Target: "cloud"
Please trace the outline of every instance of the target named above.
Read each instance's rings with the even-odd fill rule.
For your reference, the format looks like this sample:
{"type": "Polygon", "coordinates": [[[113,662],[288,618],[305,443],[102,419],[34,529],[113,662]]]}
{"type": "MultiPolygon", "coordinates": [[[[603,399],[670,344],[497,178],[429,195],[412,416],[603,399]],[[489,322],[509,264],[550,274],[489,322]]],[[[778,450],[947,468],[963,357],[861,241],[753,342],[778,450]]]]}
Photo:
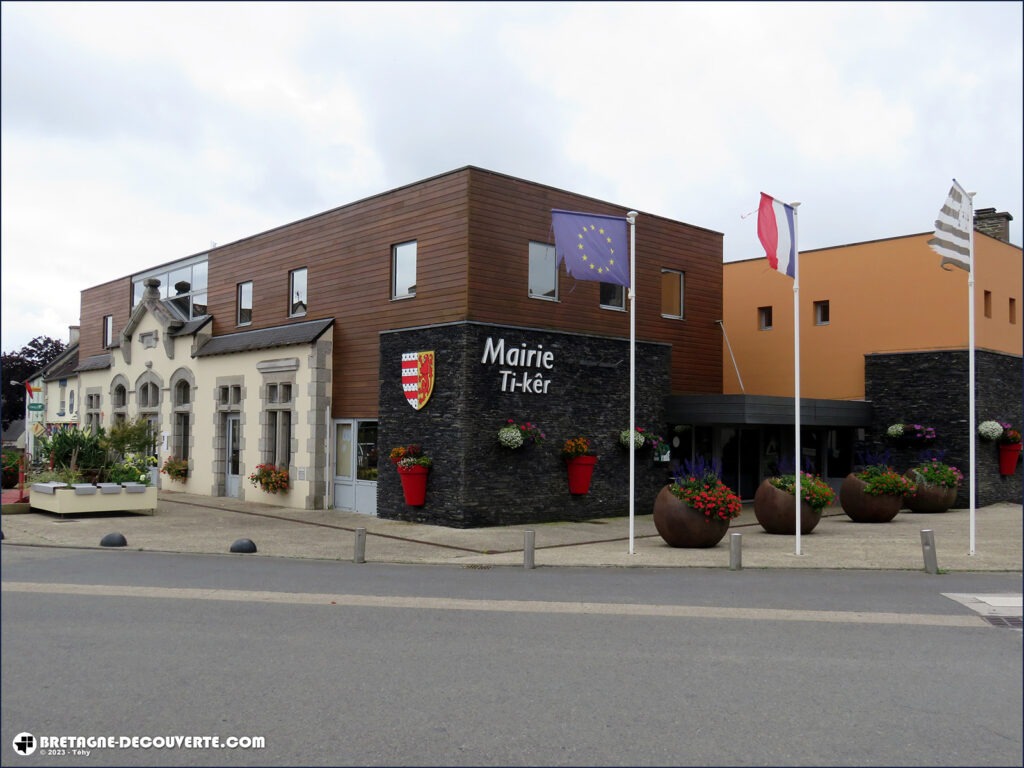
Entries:
{"type": "Polygon", "coordinates": [[[976,205],[1012,212],[1011,241],[1020,244],[1022,151],[1021,5],[1005,3],[513,3],[172,3],[6,4],[2,5],[2,289],[4,350],[18,349],[38,334],[66,338],[66,326],[76,323],[82,289],[403,185],[466,165],[476,165],[725,233],[725,259],[759,257],[751,212],[761,191],[801,202],[801,246],[807,249],[929,230],[954,175],[978,193],[976,205]]]}

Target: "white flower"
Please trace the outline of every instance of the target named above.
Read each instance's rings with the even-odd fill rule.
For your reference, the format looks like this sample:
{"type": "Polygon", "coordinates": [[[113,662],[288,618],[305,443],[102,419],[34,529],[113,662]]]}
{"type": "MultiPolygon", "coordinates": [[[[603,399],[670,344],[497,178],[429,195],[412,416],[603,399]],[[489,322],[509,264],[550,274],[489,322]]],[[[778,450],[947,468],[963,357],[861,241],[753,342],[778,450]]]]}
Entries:
{"type": "MultiPolygon", "coordinates": [[[[634,429],[633,436],[633,448],[639,448],[643,446],[645,442],[645,436],[640,432],[634,429]]],[[[630,431],[627,429],[621,431],[619,436],[620,442],[624,447],[629,447],[630,439],[630,431]]]]}
{"type": "Polygon", "coordinates": [[[902,423],[897,423],[888,427],[886,434],[892,438],[897,438],[903,435],[903,431],[904,431],[902,423]]]}
{"type": "Polygon", "coordinates": [[[983,439],[990,440],[996,440],[1003,434],[1003,427],[999,422],[992,420],[987,420],[980,423],[977,428],[978,433],[983,439]]]}
{"type": "Polygon", "coordinates": [[[498,430],[498,438],[501,445],[507,448],[514,449],[521,447],[524,443],[524,439],[521,431],[516,425],[508,425],[498,430]]]}

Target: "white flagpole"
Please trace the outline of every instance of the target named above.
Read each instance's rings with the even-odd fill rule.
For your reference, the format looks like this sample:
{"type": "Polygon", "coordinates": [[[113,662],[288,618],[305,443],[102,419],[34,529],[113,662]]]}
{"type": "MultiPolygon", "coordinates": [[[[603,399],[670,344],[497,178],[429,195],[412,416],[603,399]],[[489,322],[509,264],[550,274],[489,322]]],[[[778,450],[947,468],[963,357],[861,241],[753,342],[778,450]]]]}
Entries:
{"type": "Polygon", "coordinates": [[[629,545],[628,554],[634,554],[635,503],[635,448],[634,444],[635,426],[635,270],[635,223],[638,212],[630,211],[627,215],[627,220],[630,226],[630,276],[628,294],[630,309],[630,370],[629,393],[629,518],[629,545]]]}
{"type": "Polygon", "coordinates": [[[801,501],[802,497],[801,478],[801,414],[800,402],[801,398],[800,381],[800,332],[799,287],[800,270],[799,265],[799,236],[798,213],[799,201],[790,204],[794,211],[794,279],[793,286],[794,308],[794,400],[795,444],[795,521],[795,555],[801,555],[801,501]]]}
{"type": "Polygon", "coordinates": [[[969,324],[969,460],[970,466],[969,555],[973,556],[976,552],[976,474],[975,379],[975,273],[976,263],[974,251],[974,219],[973,198],[975,193],[967,193],[970,204],[969,239],[969,254],[970,267],[968,271],[968,284],[969,298],[968,302],[969,324]]]}

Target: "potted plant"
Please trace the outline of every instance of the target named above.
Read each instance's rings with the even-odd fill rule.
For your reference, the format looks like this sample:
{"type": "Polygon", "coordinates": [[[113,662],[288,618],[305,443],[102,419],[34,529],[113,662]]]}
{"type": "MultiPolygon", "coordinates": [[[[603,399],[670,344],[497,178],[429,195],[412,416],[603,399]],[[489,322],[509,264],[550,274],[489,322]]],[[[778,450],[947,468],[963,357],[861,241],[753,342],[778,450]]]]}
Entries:
{"type": "Polygon", "coordinates": [[[570,493],[574,495],[584,495],[588,493],[597,457],[591,453],[590,442],[588,438],[581,436],[566,439],[563,445],[561,453],[567,467],[569,487],[570,493]]]}
{"type": "Polygon", "coordinates": [[[999,452],[999,462],[1000,474],[1007,476],[1015,473],[1017,464],[1021,455],[1022,439],[1020,430],[1013,428],[1010,423],[993,420],[987,420],[978,425],[979,436],[984,440],[996,442],[999,452]]]}
{"type": "Polygon", "coordinates": [[[545,435],[538,426],[531,422],[517,423],[512,419],[508,419],[506,424],[498,430],[498,441],[501,446],[513,450],[528,445],[543,443],[545,435]]]}
{"type": "Polygon", "coordinates": [[[877,462],[866,465],[860,472],[851,473],[843,480],[840,490],[840,503],[845,513],[855,522],[878,523],[891,521],[903,506],[905,496],[914,493],[916,489],[914,482],[893,470],[887,463],[877,462]]]}
{"type": "MultiPolygon", "coordinates": [[[[795,535],[796,529],[796,474],[780,474],[765,479],[757,489],[754,500],[755,517],[767,533],[795,535]]],[[[833,503],[836,494],[827,483],[817,476],[801,471],[800,478],[801,493],[800,524],[800,534],[808,534],[818,525],[825,507],[833,503]]]]}
{"type": "Polygon", "coordinates": [[[427,476],[432,466],[432,459],[424,454],[419,444],[412,444],[405,446],[399,446],[392,449],[389,454],[389,459],[395,466],[401,480],[405,502],[410,506],[423,506],[425,502],[427,476]]]}
{"type": "Polygon", "coordinates": [[[170,479],[177,482],[184,482],[188,475],[189,468],[187,459],[180,459],[173,456],[168,456],[165,461],[161,469],[162,473],[167,474],[170,479]]]}
{"type": "Polygon", "coordinates": [[[731,520],[740,514],[742,507],[739,497],[721,481],[719,467],[701,458],[694,462],[685,462],[680,472],[675,475],[673,482],[663,487],[654,501],[653,518],[657,531],[670,547],[705,548],[716,546],[726,534],[731,520]]]}
{"type": "Polygon", "coordinates": [[[129,453],[122,461],[106,467],[103,472],[107,482],[118,483],[140,483],[144,485],[152,485],[151,467],[155,466],[156,458],[151,456],[139,456],[129,453]]]}
{"type": "Polygon", "coordinates": [[[265,492],[272,493],[285,492],[290,489],[290,477],[287,469],[278,467],[269,463],[257,465],[256,471],[247,477],[254,487],[258,487],[265,492]]]}
{"type": "Polygon", "coordinates": [[[929,443],[935,440],[937,436],[934,428],[914,423],[896,423],[888,427],[886,431],[886,439],[898,444],[911,445],[929,443]]]}
{"type": "Polygon", "coordinates": [[[914,482],[916,490],[904,497],[904,505],[912,512],[935,513],[947,511],[955,501],[958,489],[963,479],[963,474],[955,467],[944,463],[937,456],[921,462],[906,473],[909,479],[914,482]]]}
{"type": "MultiPolygon", "coordinates": [[[[632,439],[632,446],[635,451],[643,447],[647,442],[647,434],[643,427],[637,427],[633,430],[632,439]]],[[[630,429],[624,429],[619,434],[619,444],[628,450],[630,446],[630,429]]]]}

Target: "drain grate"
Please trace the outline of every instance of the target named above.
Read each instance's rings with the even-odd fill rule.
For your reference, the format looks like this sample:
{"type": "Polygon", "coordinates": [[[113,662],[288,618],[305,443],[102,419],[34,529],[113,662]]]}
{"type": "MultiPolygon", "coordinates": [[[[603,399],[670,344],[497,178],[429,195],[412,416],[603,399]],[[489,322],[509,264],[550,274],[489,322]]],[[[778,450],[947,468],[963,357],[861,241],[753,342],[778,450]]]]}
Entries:
{"type": "Polygon", "coordinates": [[[984,619],[990,624],[997,627],[1006,627],[1018,629],[1024,629],[1024,619],[1020,616],[1011,616],[1007,617],[1001,616],[985,616],[984,619]]]}

